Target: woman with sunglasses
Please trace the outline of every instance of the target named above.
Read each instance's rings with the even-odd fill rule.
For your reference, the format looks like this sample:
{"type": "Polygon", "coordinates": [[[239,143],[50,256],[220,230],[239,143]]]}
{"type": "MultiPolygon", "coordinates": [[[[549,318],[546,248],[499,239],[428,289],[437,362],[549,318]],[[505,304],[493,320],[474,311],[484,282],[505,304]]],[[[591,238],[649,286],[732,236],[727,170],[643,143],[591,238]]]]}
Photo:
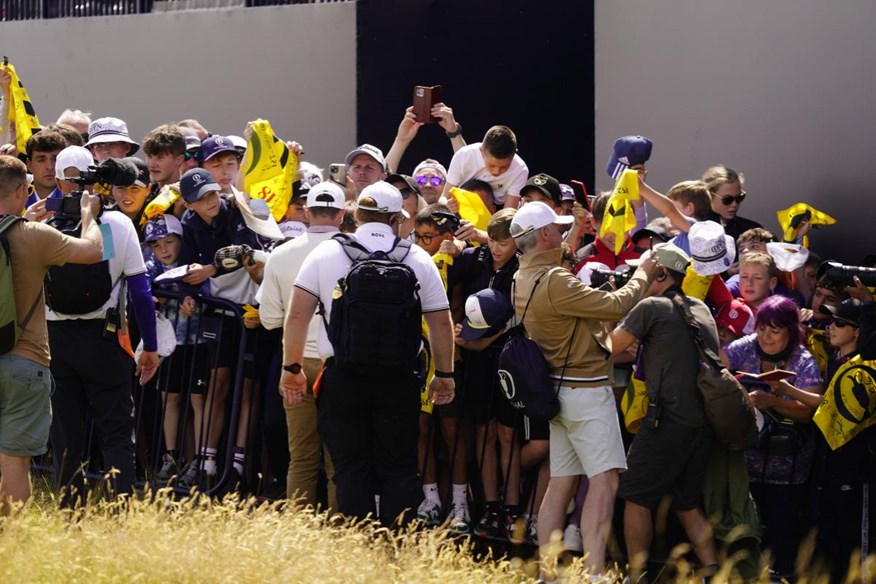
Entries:
{"type": "MultiPolygon", "coordinates": [[[[876,543],[872,529],[862,529],[862,525],[868,525],[876,509],[876,498],[870,494],[870,484],[876,484],[876,425],[865,428],[835,450],[819,435],[811,483],[813,496],[812,525],[817,530],[816,551],[831,570],[831,582],[843,581],[852,555],[857,550],[868,549],[872,552],[876,543]]],[[[858,364],[876,369],[876,313],[873,294],[855,277],[855,286],[844,288],[852,297],[835,306],[822,305],[820,311],[830,318],[827,330],[829,342],[837,350],[829,359],[827,368],[828,392],[834,395],[848,365],[858,364]]],[[[813,408],[817,408],[822,402],[822,395],[800,390],[779,381],[772,389],[777,393],[794,398],[813,408]]],[[[871,376],[870,383],[860,378],[853,392],[859,399],[868,396],[871,404],[873,400],[871,376]]]]}
{"type": "MultiPolygon", "coordinates": [[[[794,574],[795,558],[801,534],[797,528],[815,448],[815,427],[810,422],[815,408],[786,394],[776,392],[766,383],[743,377],[742,381],[763,421],[760,444],[745,453],[752,493],[764,525],[763,546],[772,550],[775,573],[782,577],[794,574]]],[[[766,299],[757,310],[755,325],[756,332],[732,343],[723,349],[724,362],[731,370],[756,374],[777,370],[794,373],[785,380],[785,384],[814,395],[822,394],[822,379],[815,360],[804,347],[798,308],[793,300],[780,296],[773,296],[766,299]]]]}
{"type": "Polygon", "coordinates": [[[742,188],[744,181],[744,176],[733,169],[722,165],[716,165],[706,170],[702,177],[710,193],[712,212],[709,219],[719,223],[724,227],[726,234],[732,236],[735,242],[742,233],[752,228],[761,227],[759,223],[738,215],[738,211],[747,194],[742,188]]]}

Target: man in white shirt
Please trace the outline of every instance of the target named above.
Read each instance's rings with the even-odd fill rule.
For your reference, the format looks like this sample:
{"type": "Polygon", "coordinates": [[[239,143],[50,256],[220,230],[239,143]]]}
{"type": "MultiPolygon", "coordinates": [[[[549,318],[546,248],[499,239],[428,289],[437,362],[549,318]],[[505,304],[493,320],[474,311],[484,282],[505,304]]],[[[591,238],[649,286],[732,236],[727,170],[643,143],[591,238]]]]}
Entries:
{"type": "MultiPolygon", "coordinates": [[[[344,217],[345,197],[343,190],[333,182],[321,182],[307,192],[306,213],[310,225],[306,233],[278,247],[271,253],[265,266],[264,277],[259,293],[259,314],[262,325],[269,331],[283,326],[289,299],[304,260],[317,246],[339,232],[339,227],[344,217]]],[[[308,381],[307,392],[296,406],[284,401],[288,434],[288,443],[290,459],[287,477],[287,493],[290,498],[303,498],[305,503],[316,506],[317,482],[323,445],[317,427],[317,408],[312,386],[323,364],[316,344],[321,319],[314,314],[308,326],[302,366],[308,381]]],[[[328,504],[331,509],[337,506],[331,459],[326,448],[324,462],[328,483],[328,504]]]]}
{"type": "MultiPolygon", "coordinates": [[[[339,512],[360,519],[375,511],[375,495],[381,495],[379,519],[386,525],[392,525],[404,511],[407,519],[423,499],[417,468],[418,422],[422,379],[418,369],[417,346],[398,348],[407,355],[392,366],[381,360],[370,363],[343,363],[335,355],[344,356],[329,340],[327,326],[332,326],[332,297],[343,293],[337,283],[349,273],[353,263],[339,240],[321,243],[304,261],[296,281],[284,329],[284,372],[280,382],[287,402],[297,405],[306,393],[308,383],[302,365],[308,326],[318,305],[325,311],[318,335],[318,352],[326,362],[319,389],[319,431],[329,448],[334,462],[339,512]]],[[[355,243],[369,251],[395,255],[398,250],[410,249],[400,262],[414,272],[419,286],[419,303],[428,326],[436,372],[429,388],[434,403],[447,404],[454,398],[453,369],[453,333],[448,301],[436,266],[425,251],[398,238],[398,229],[407,214],[402,210],[402,196],[396,187],[380,181],[363,189],[357,200],[355,243]]],[[[374,330],[366,331],[367,337],[354,338],[356,330],[347,338],[361,351],[361,343],[382,347],[392,341],[381,328],[391,329],[395,324],[370,313],[374,320],[374,330]]],[[[393,281],[387,279],[386,294],[396,292],[393,281]]],[[[420,344],[418,334],[413,343],[420,344]]]]}
{"type": "Polygon", "coordinates": [[[471,179],[483,180],[491,185],[496,202],[504,207],[517,208],[520,200],[520,190],[525,186],[528,176],[528,169],[525,163],[517,153],[517,140],[512,130],[506,126],[498,125],[490,128],[486,133],[481,143],[467,145],[456,151],[448,169],[443,195],[449,197],[451,188],[456,187],[471,179]]]}

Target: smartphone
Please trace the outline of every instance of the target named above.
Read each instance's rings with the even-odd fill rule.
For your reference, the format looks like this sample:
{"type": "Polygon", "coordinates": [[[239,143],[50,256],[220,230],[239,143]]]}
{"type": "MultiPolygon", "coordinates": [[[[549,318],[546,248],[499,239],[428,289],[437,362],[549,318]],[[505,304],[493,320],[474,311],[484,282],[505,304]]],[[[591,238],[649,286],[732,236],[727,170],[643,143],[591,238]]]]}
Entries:
{"type": "Polygon", "coordinates": [[[347,171],[346,164],[334,163],[330,165],[330,180],[342,186],[346,186],[347,180],[347,171]]]}
{"type": "Polygon", "coordinates": [[[434,105],[442,102],[440,85],[430,87],[422,86],[417,86],[414,88],[413,107],[413,111],[418,122],[427,123],[438,123],[441,119],[431,116],[431,110],[434,105]]]}
{"type": "Polygon", "coordinates": [[[576,180],[571,180],[570,184],[575,194],[576,199],[588,212],[592,212],[588,194],[583,182],[576,180]]]}

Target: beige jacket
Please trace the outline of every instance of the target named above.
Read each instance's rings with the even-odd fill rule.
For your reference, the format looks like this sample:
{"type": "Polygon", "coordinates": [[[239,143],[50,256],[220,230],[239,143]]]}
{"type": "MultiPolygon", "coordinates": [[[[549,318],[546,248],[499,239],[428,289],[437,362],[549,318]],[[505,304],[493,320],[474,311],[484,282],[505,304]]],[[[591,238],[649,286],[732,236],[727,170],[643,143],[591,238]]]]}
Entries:
{"type": "Polygon", "coordinates": [[[520,259],[520,266],[515,278],[513,303],[518,320],[523,316],[525,307],[532,294],[536,281],[541,278],[525,316],[524,326],[529,336],[542,350],[551,368],[553,377],[558,380],[562,372],[563,385],[577,387],[591,387],[611,385],[612,377],[611,344],[602,322],[619,320],[644,296],[651,282],[643,272],[637,271],[628,284],[614,292],[604,292],[585,285],[569,271],[559,267],[561,249],[524,254],[520,259]],[[578,325],[571,351],[569,341],[577,320],[578,325]],[[570,358],[563,374],[563,368],[568,352],[570,358]]]}

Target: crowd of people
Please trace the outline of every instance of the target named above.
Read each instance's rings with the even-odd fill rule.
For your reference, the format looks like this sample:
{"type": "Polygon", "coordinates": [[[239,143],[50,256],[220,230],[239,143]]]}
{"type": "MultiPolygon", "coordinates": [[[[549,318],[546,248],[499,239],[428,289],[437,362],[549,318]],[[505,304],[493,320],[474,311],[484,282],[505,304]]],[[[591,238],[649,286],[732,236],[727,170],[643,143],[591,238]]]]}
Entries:
{"type": "MultiPolygon", "coordinates": [[[[0,231],[11,270],[14,336],[0,354],[0,501],[5,514],[30,496],[29,464],[50,444],[62,506],[81,505],[93,484],[88,471],[100,468],[111,496],[130,496],[139,482],[209,490],[216,486],[292,498],[355,518],[374,517],[389,526],[415,521],[480,538],[540,546],[546,560],[552,534],[561,532],[566,550],[583,553],[593,575],[604,574],[612,524],[622,531],[632,579],[645,578],[659,509],[672,509],[706,577],[715,572],[722,545],[747,552],[737,568],[747,578],[757,577],[761,550],[770,549],[774,576],[793,579],[799,545],[810,532],[816,533],[816,558],[839,575],[871,549],[869,485],[874,466],[874,297],[874,256],[863,257],[859,269],[824,267],[809,237],[814,209],[807,207],[789,227],[739,216],[746,197],[742,172],[718,164],[660,194],[646,182],[652,142],[641,136],[624,136],[613,144],[606,172],[627,187],[589,197],[521,159],[513,130],[496,124],[477,143],[467,144],[452,108],[436,103],[430,112],[450,141],[448,149],[416,164],[403,163],[405,150],[425,124],[408,108],[388,153],[368,143],[354,148],[331,172],[301,159],[287,211],[278,220],[263,201],[242,190],[252,124],[239,136],[211,133],[195,120],[161,124],[137,142],[121,119],[71,110],[27,139],[26,152],[17,151],[14,126],[0,129],[0,231]],[[759,442],[744,452],[729,452],[716,440],[696,381],[700,363],[689,320],[695,321],[701,342],[739,376],[758,414],[759,442]],[[560,412],[550,419],[523,415],[499,369],[504,343],[522,327],[547,361],[560,412]],[[847,401],[854,427],[834,434],[817,418],[827,393],[847,401]],[[621,402],[637,383],[645,388],[646,412],[634,425],[621,402]],[[112,184],[105,173],[116,162],[132,171],[127,184],[112,184]],[[490,218],[480,223],[471,215],[469,194],[490,218]],[[152,430],[139,423],[146,410],[160,420],[152,430]]],[[[542,579],[556,579],[551,562],[543,562],[542,579]]],[[[300,143],[287,142],[291,155],[304,157],[300,143]]]]}

